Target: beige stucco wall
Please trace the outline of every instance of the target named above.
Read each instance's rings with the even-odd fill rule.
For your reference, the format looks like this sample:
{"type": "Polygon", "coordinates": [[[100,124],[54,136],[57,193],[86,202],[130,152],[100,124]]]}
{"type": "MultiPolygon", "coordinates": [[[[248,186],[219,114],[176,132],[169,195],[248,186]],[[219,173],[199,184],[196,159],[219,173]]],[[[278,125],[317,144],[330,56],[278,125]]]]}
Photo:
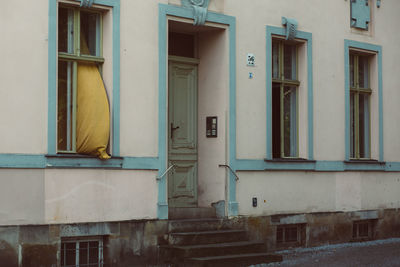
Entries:
{"type": "Polygon", "coordinates": [[[298,213],[321,212],[350,211],[379,209],[400,208],[400,174],[395,173],[363,172],[358,173],[354,172],[287,172],[239,172],[240,179],[237,184],[237,196],[239,204],[239,215],[264,215],[298,213]],[[258,203],[258,207],[252,207],[252,197],[257,197],[258,203]]]}
{"type": "Polygon", "coordinates": [[[156,172],[144,171],[112,170],[78,170],[66,169],[62,170],[50,169],[45,171],[45,223],[54,223],[88,222],[105,221],[114,221],[136,219],[149,219],[156,218],[157,200],[156,172]]]}
{"type": "Polygon", "coordinates": [[[48,49],[48,1],[10,1],[4,4],[0,10],[1,37],[0,46],[2,53],[2,63],[0,67],[0,123],[1,127],[0,136],[0,153],[28,153],[32,154],[46,153],[47,147],[47,85],[48,77],[47,73],[48,49]]]}
{"type": "MultiPolygon", "coordinates": [[[[266,62],[266,25],[281,26],[281,16],[296,18],[299,23],[299,30],[313,33],[314,141],[314,154],[316,159],[342,161],[344,157],[344,39],[381,45],[383,49],[383,75],[384,159],[388,161],[400,161],[399,123],[398,100],[400,96],[398,71],[400,37],[395,26],[399,21],[396,11],[400,10],[400,0],[384,0],[379,10],[371,0],[372,18],[370,31],[366,33],[349,28],[350,1],[299,0],[295,1],[259,0],[246,1],[232,0],[210,0],[210,10],[236,17],[237,157],[243,159],[264,159],[266,155],[266,62]],[[256,57],[256,67],[246,67],[246,53],[253,53],[256,57]],[[254,79],[247,78],[249,71],[254,73],[254,79]]],[[[155,179],[156,171],[143,171],[72,169],[20,170],[0,170],[0,224],[53,223],[156,218],[158,188],[155,179]]],[[[48,52],[48,1],[27,1],[8,1],[0,10],[2,63],[0,69],[0,126],[0,153],[47,154],[48,52]]],[[[250,215],[297,212],[332,211],[399,207],[400,184],[398,173],[353,172],[343,173],[303,172],[240,172],[237,195],[240,215],[250,215]],[[259,197],[259,206],[252,209],[250,200],[254,196],[259,197]]],[[[181,5],[179,0],[121,0],[120,123],[121,156],[156,157],[158,153],[158,3],[181,5]]],[[[225,197],[225,170],[214,165],[226,162],[227,149],[226,124],[228,102],[227,93],[228,78],[225,68],[222,73],[199,73],[199,78],[204,77],[204,92],[215,80],[219,89],[217,99],[200,93],[199,99],[203,104],[199,109],[200,160],[199,174],[204,182],[199,204],[206,205],[225,197]],[[220,138],[213,140],[204,138],[204,118],[208,115],[218,115],[220,138]]],[[[373,88],[372,140],[373,156],[377,155],[377,88],[373,88]]],[[[215,64],[211,57],[214,52],[226,63],[227,51],[223,51],[228,37],[226,33],[210,53],[209,65],[215,64]]],[[[306,155],[307,132],[302,128],[300,134],[302,139],[300,155],[306,155]]],[[[108,74],[111,64],[104,68],[106,82],[109,88],[113,80],[108,74]]],[[[110,31],[111,17],[107,14],[105,24],[105,39],[110,31]]],[[[300,111],[300,125],[307,125],[304,106],[300,111]]],[[[105,42],[105,57],[110,56],[110,43],[105,42]]],[[[371,83],[376,87],[374,78],[371,83]]]]}
{"type": "Polygon", "coordinates": [[[44,183],[44,170],[32,170],[0,169],[0,225],[32,224],[39,224],[44,222],[44,200],[45,196],[44,183]]]}
{"type": "Polygon", "coordinates": [[[229,69],[229,63],[228,52],[229,46],[228,42],[229,34],[226,26],[222,25],[214,25],[215,28],[211,31],[205,31],[198,34],[198,50],[200,61],[199,67],[198,98],[198,183],[198,194],[199,206],[209,206],[213,202],[225,199],[226,169],[219,167],[219,164],[226,164],[227,160],[227,152],[226,148],[227,144],[228,111],[229,81],[224,77],[228,77],[229,69]],[[206,116],[217,116],[218,138],[206,138],[206,116]],[[218,26],[221,30],[215,30],[218,26]]]}

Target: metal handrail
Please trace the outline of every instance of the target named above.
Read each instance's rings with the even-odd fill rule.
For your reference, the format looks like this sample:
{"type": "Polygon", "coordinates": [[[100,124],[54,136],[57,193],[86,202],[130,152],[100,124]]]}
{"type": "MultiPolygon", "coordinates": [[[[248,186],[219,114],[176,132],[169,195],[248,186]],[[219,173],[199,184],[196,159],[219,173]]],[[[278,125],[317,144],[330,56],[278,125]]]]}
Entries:
{"type": "Polygon", "coordinates": [[[224,167],[228,168],[235,177],[235,180],[238,181],[239,179],[239,177],[237,175],[229,165],[223,164],[219,164],[219,167],[224,167]]]}
{"type": "Polygon", "coordinates": [[[157,176],[156,179],[158,181],[160,181],[171,169],[175,167],[175,165],[172,165],[168,167],[161,176],[157,176]]]}

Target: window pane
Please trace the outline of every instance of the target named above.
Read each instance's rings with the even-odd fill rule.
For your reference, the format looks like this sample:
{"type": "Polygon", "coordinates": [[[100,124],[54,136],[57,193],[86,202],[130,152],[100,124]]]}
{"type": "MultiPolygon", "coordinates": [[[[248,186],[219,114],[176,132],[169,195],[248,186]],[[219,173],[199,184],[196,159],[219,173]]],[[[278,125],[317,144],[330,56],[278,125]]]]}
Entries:
{"type": "Polygon", "coordinates": [[[283,112],[284,112],[283,116],[284,130],[284,157],[296,157],[297,155],[297,87],[284,87],[284,108],[283,112]]]}
{"type": "Polygon", "coordinates": [[[58,111],[57,116],[57,144],[58,150],[70,151],[72,147],[71,143],[72,129],[72,69],[72,63],[64,61],[59,61],[58,68],[58,98],[57,107],[58,111]]]}
{"type": "Polygon", "coordinates": [[[297,227],[289,227],[285,228],[285,242],[296,242],[297,240],[297,227]]]}
{"type": "Polygon", "coordinates": [[[65,8],[61,8],[59,9],[58,30],[58,49],[60,52],[64,52],[73,53],[73,10],[65,8]]]}
{"type": "Polygon", "coordinates": [[[96,56],[100,56],[100,35],[98,31],[100,27],[99,22],[99,14],[95,13],[85,12],[81,11],[81,19],[80,23],[81,31],[80,40],[81,50],[81,54],[91,55],[96,56]]]}
{"type": "Polygon", "coordinates": [[[280,124],[281,126],[280,117],[281,106],[280,101],[280,84],[278,83],[273,83],[272,86],[272,150],[273,158],[280,158],[281,156],[281,129],[280,124]]]}
{"type": "Polygon", "coordinates": [[[350,156],[351,158],[355,158],[356,157],[355,152],[355,147],[356,143],[355,138],[355,100],[355,95],[356,94],[352,93],[350,95],[350,156]]]}
{"type": "Polygon", "coordinates": [[[79,261],[80,265],[84,265],[84,266],[88,264],[88,248],[89,242],[80,242],[79,245],[79,261]]]}
{"type": "Polygon", "coordinates": [[[354,55],[350,55],[350,85],[351,87],[355,87],[354,80],[354,55]]]}
{"type": "Polygon", "coordinates": [[[370,151],[369,150],[369,130],[370,132],[369,125],[369,95],[365,94],[359,94],[359,142],[360,158],[369,158],[370,151]]]}
{"type": "Polygon", "coordinates": [[[362,88],[369,88],[369,80],[368,61],[368,57],[364,56],[359,56],[358,59],[358,69],[359,87],[362,88]]]}
{"type": "Polygon", "coordinates": [[[99,245],[98,247],[99,242],[97,241],[92,241],[91,243],[90,241],[89,256],[89,262],[91,265],[92,266],[97,266],[97,264],[99,261],[99,245]]]}
{"type": "Polygon", "coordinates": [[[282,243],[283,241],[283,229],[282,227],[278,227],[277,230],[277,234],[276,239],[277,243],[282,243]]]}
{"type": "Polygon", "coordinates": [[[76,243],[66,243],[66,251],[65,266],[75,266],[76,264],[76,243]]]}
{"type": "Polygon", "coordinates": [[[275,42],[272,42],[272,77],[277,79],[281,78],[279,76],[279,43],[275,42]]]}
{"type": "Polygon", "coordinates": [[[297,80],[296,69],[296,47],[295,45],[291,45],[285,44],[284,47],[284,73],[285,79],[290,80],[297,80]]]}

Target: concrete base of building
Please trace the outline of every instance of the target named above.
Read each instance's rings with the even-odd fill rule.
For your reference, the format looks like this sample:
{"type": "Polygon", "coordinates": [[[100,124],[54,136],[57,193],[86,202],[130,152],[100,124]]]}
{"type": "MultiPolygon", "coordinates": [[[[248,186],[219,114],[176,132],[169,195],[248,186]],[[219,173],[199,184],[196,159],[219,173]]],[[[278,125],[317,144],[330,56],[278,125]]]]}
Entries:
{"type": "MultiPolygon", "coordinates": [[[[66,241],[83,240],[94,238],[101,239],[103,244],[103,260],[106,266],[164,266],[162,260],[159,256],[159,246],[167,243],[170,229],[168,220],[136,220],[132,221],[90,223],[43,225],[0,226],[0,258],[1,266],[12,267],[46,266],[50,267],[61,266],[61,251],[62,243],[66,241]]],[[[332,212],[297,214],[286,214],[267,216],[226,218],[221,220],[221,224],[233,224],[242,225],[249,235],[249,239],[263,241],[266,245],[269,252],[297,246],[302,247],[310,247],[331,244],[400,237],[400,209],[383,209],[379,210],[344,212],[332,212]]]]}

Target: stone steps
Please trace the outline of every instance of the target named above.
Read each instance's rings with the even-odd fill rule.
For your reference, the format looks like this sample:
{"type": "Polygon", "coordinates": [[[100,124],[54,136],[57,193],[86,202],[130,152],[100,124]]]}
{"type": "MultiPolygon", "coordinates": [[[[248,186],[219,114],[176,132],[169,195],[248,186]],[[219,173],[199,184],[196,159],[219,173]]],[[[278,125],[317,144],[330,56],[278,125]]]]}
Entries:
{"type": "Polygon", "coordinates": [[[172,208],[169,214],[171,219],[168,223],[168,236],[164,239],[166,244],[160,246],[160,256],[163,261],[171,266],[248,266],[254,264],[282,261],[282,257],[278,255],[268,254],[266,246],[264,242],[254,241],[249,240],[243,221],[236,219],[217,219],[213,208],[172,208]]]}
{"type": "Polygon", "coordinates": [[[243,241],[247,238],[245,230],[238,230],[234,229],[234,230],[229,229],[227,230],[200,231],[194,232],[189,232],[169,233],[169,244],[174,245],[185,245],[198,244],[196,245],[205,244],[224,243],[238,241],[243,241]]]}
{"type": "Polygon", "coordinates": [[[265,245],[263,242],[249,241],[240,241],[238,242],[219,243],[209,244],[195,245],[177,246],[173,246],[167,247],[171,250],[169,253],[173,254],[175,258],[185,259],[186,258],[203,257],[204,255],[211,256],[218,256],[231,255],[238,254],[251,253],[255,251],[266,251],[265,245]]]}
{"type": "Polygon", "coordinates": [[[217,266],[221,267],[223,266],[236,267],[247,266],[255,264],[278,262],[282,261],[282,256],[280,255],[264,253],[248,253],[244,254],[239,254],[220,256],[197,257],[193,258],[185,259],[184,266],[202,267],[209,266],[217,266]]]}

